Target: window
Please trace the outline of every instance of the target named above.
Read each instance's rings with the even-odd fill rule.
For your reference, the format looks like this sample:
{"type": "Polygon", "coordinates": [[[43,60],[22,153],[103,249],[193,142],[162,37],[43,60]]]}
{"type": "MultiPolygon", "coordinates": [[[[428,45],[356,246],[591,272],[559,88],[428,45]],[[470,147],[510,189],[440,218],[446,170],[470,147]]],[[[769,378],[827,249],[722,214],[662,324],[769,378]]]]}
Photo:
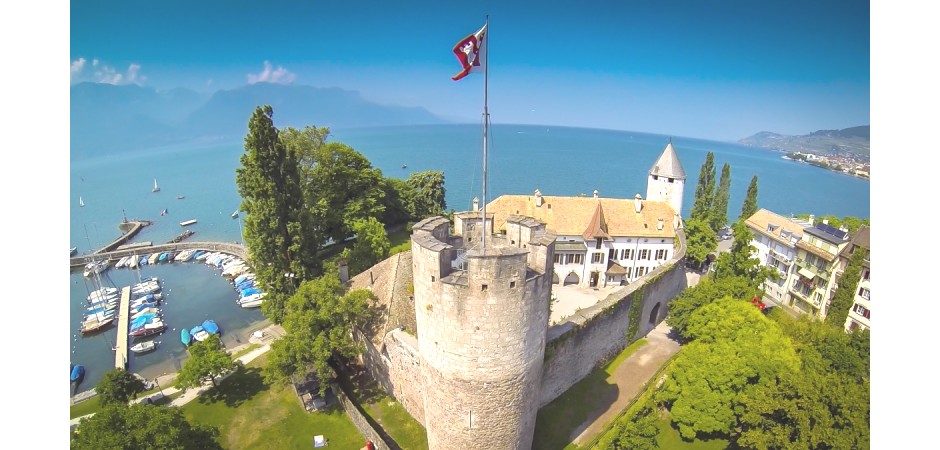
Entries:
{"type": "Polygon", "coordinates": [[[597,264],[603,263],[604,259],[604,254],[601,252],[596,252],[592,253],[592,263],[597,264]]]}
{"type": "Polygon", "coordinates": [[[861,305],[857,304],[856,303],[853,307],[853,311],[858,314],[866,318],[866,319],[870,319],[870,310],[861,305]]]}
{"type": "Polygon", "coordinates": [[[632,267],[630,268],[626,268],[626,271],[625,278],[630,278],[631,276],[632,271],[632,267]]]}
{"type": "Polygon", "coordinates": [[[674,183],[675,179],[674,181],[674,178],[668,178],[668,183],[674,183]]]}
{"type": "Polygon", "coordinates": [[[557,264],[561,264],[562,262],[563,255],[561,254],[556,253],[555,255],[554,253],[554,263],[557,264]]]}
{"type": "Polygon", "coordinates": [[[511,288],[515,288],[516,283],[515,281],[511,281],[509,287],[511,288]]]}
{"type": "Polygon", "coordinates": [[[602,238],[596,238],[596,249],[601,249],[602,245],[602,238]]]}
{"type": "Polygon", "coordinates": [[[568,254],[567,257],[567,263],[570,264],[581,264],[582,262],[582,255],[580,254],[568,254]]]}
{"type": "Polygon", "coordinates": [[[632,258],[632,249],[622,249],[621,252],[621,260],[628,260],[632,258]]]}
{"type": "Polygon", "coordinates": [[[656,250],[655,259],[656,260],[662,260],[666,259],[667,250],[663,249],[659,250],[656,250]]]}
{"type": "Polygon", "coordinates": [[[773,224],[768,224],[767,229],[767,231],[772,232],[774,232],[778,227],[777,225],[773,224]]]}
{"type": "Polygon", "coordinates": [[[865,270],[863,276],[863,280],[868,281],[870,280],[870,270],[865,270]]]}
{"type": "Polygon", "coordinates": [[[643,276],[646,272],[646,267],[637,267],[636,270],[636,275],[634,275],[638,278],[643,276]]]}
{"type": "Polygon", "coordinates": [[[653,180],[658,180],[658,176],[656,175],[652,175],[653,180]]]}
{"type": "Polygon", "coordinates": [[[870,301],[870,290],[867,288],[865,288],[864,287],[859,289],[859,291],[858,295],[870,301]]]}
{"type": "Polygon", "coordinates": [[[616,257],[618,252],[616,249],[611,248],[609,251],[608,258],[610,260],[618,259],[616,257]]]}
{"type": "Polygon", "coordinates": [[[488,286],[487,284],[483,284],[481,287],[482,292],[483,291],[487,291],[488,290],[488,286]]]}
{"type": "Polygon", "coordinates": [[[648,249],[643,249],[639,251],[639,258],[637,259],[644,260],[648,260],[650,255],[650,253],[648,249]]]}

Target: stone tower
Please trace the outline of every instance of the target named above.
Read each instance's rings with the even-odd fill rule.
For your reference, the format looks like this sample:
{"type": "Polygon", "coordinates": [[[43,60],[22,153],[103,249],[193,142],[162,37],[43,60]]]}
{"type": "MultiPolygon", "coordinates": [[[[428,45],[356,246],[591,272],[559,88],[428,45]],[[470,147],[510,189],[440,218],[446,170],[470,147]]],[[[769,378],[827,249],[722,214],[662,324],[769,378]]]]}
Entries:
{"type": "MultiPolygon", "coordinates": [[[[414,295],[427,435],[430,449],[530,449],[533,441],[548,322],[555,234],[545,230],[545,225],[534,219],[517,215],[507,218],[505,235],[487,235],[485,249],[480,247],[483,228],[479,212],[456,213],[452,236],[448,219],[433,216],[414,225],[412,239],[414,295]]],[[[493,225],[490,215],[485,231],[489,233],[493,225]]]]}
{"type": "Polygon", "coordinates": [[[660,201],[666,202],[673,208],[677,215],[681,217],[681,212],[686,175],[670,140],[659,159],[654,163],[649,172],[647,184],[647,200],[660,201]]]}

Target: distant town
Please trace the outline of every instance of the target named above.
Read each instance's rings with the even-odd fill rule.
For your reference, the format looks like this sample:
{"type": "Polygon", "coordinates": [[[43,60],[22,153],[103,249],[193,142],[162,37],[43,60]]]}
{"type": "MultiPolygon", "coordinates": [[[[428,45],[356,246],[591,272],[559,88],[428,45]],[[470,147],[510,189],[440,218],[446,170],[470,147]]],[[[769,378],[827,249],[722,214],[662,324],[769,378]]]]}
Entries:
{"type": "Polygon", "coordinates": [[[870,179],[870,161],[862,159],[860,155],[853,154],[831,155],[817,155],[812,153],[792,152],[782,157],[785,159],[803,162],[833,171],[840,172],[866,179],[870,179]]]}

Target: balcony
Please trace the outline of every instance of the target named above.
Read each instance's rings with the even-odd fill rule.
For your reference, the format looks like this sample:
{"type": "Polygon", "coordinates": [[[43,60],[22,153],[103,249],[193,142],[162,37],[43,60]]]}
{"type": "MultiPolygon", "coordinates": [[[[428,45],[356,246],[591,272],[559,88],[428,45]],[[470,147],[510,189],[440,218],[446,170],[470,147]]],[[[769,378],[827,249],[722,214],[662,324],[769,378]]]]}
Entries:
{"type": "Polygon", "coordinates": [[[791,264],[793,261],[785,255],[780,253],[775,250],[771,248],[770,250],[769,248],[769,255],[775,259],[784,263],[787,265],[791,264]]]}

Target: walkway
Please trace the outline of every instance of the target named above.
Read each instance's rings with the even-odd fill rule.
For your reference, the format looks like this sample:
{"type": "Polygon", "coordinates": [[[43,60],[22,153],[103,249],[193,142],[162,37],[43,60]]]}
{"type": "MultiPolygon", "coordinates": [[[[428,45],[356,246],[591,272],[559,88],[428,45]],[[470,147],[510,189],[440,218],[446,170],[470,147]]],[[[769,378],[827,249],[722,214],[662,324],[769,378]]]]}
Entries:
{"type": "Polygon", "coordinates": [[[611,381],[617,385],[617,398],[601,411],[595,411],[590,416],[595,418],[592,422],[583,424],[577,428],[571,437],[573,442],[578,445],[583,445],[595,437],[598,433],[602,432],[608,423],[619,415],[621,411],[630,406],[635,398],[639,395],[645,384],[652,378],[665,362],[680,350],[679,344],[668,336],[672,329],[663,321],[646,336],[648,343],[640,348],[633,354],[618,365],[611,377],[611,381]]]}
{"type": "Polygon", "coordinates": [[[120,304],[118,314],[118,323],[115,352],[115,368],[126,369],[127,363],[129,315],[130,295],[131,290],[130,287],[124,287],[121,292],[120,304]]]}
{"type": "MultiPolygon", "coordinates": [[[[278,325],[271,325],[262,330],[265,337],[260,339],[253,337],[249,339],[250,343],[234,348],[229,352],[234,353],[253,343],[265,343],[261,346],[237,358],[236,361],[246,364],[270,350],[270,342],[284,335],[284,329],[278,325]]],[[[169,397],[181,390],[173,386],[177,373],[160,376],[156,378],[156,383],[160,388],[158,392],[132,400],[132,403],[138,403],[145,402],[149,399],[156,400],[163,396],[169,397]]],[[[182,406],[190,402],[200,395],[213,387],[213,383],[209,381],[197,388],[192,388],[170,402],[169,406],[182,406]]],[[[90,417],[94,414],[84,415],[70,420],[70,428],[78,425],[81,419],[90,417]]],[[[223,381],[234,372],[229,372],[216,378],[216,383],[223,381]]]]}

